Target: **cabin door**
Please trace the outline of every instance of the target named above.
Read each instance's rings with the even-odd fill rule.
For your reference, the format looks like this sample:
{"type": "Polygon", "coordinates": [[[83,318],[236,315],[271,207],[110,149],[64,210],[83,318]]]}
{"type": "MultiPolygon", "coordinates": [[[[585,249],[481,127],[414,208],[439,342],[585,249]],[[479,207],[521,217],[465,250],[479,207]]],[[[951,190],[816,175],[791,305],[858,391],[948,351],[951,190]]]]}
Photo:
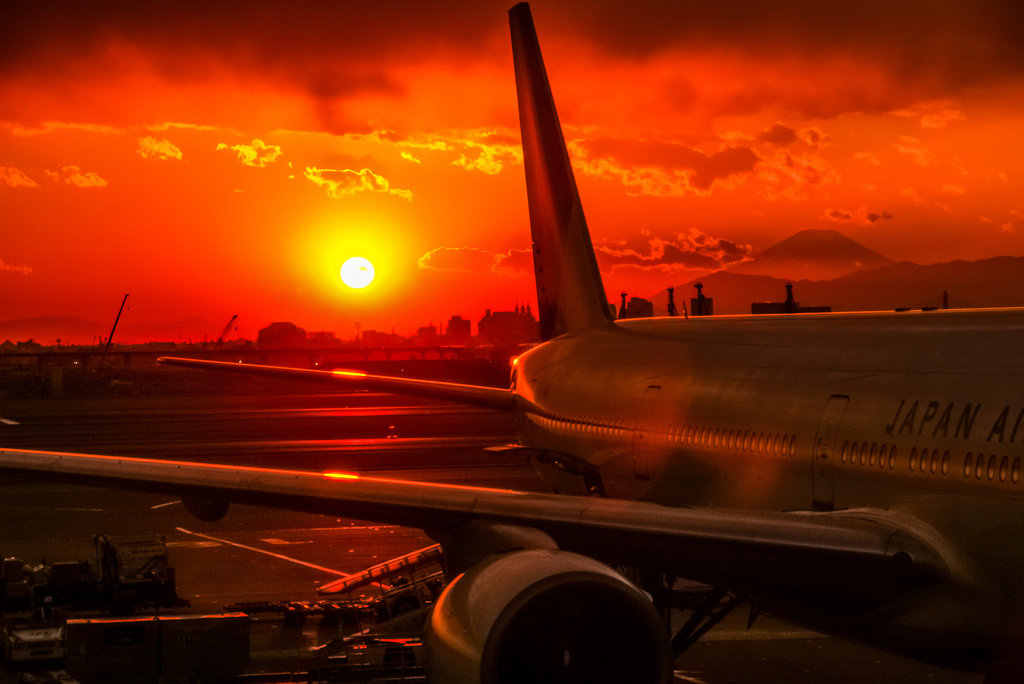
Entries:
{"type": "Polygon", "coordinates": [[[653,411],[660,391],[660,386],[648,386],[640,402],[635,423],[633,445],[633,457],[635,477],[639,479],[647,480],[651,478],[652,464],[655,448],[651,443],[652,434],[651,432],[653,411]]]}
{"type": "Polygon", "coordinates": [[[817,510],[832,510],[834,506],[834,464],[836,459],[835,448],[838,432],[844,412],[849,401],[849,396],[833,395],[828,401],[822,415],[814,442],[813,465],[813,507],[817,510]]]}

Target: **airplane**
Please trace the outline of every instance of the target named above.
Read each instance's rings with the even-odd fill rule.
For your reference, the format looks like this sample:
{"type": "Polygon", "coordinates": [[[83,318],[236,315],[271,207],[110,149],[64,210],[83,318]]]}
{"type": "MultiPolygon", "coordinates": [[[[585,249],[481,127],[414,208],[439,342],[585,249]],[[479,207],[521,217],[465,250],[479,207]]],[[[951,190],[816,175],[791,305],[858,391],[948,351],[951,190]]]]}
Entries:
{"type": "Polygon", "coordinates": [[[667,318],[614,320],[605,294],[528,5],[522,2],[509,11],[543,342],[514,360],[508,390],[374,375],[166,358],[165,364],[428,397],[513,412],[519,441],[550,485],[550,494],[401,481],[367,476],[49,452],[0,450],[0,472],[179,495],[190,512],[207,521],[221,518],[233,502],[392,523],[422,529],[442,545],[450,581],[431,611],[424,636],[429,682],[669,682],[675,658],[737,604],[828,634],[946,667],[985,673],[990,682],[1021,679],[1024,618],[1024,391],[1024,309],[667,318]],[[672,606],[687,606],[694,615],[681,626],[671,624],[672,606]],[[695,600],[677,587],[677,577],[705,587],[695,600]]]}

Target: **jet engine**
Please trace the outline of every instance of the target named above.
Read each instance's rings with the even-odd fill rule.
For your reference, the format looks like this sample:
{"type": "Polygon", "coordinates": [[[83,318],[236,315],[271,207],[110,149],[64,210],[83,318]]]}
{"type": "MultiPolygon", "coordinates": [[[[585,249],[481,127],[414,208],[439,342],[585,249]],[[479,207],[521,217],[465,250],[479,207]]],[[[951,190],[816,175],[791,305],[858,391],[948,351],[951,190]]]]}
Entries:
{"type": "Polygon", "coordinates": [[[205,522],[215,522],[221,520],[226,514],[230,505],[227,500],[212,500],[183,497],[182,503],[188,512],[198,519],[205,522]]]}
{"type": "Polygon", "coordinates": [[[667,631],[649,597],[608,566],[587,557],[559,550],[532,549],[491,556],[452,580],[432,610],[424,638],[428,680],[453,684],[509,684],[527,682],[538,684],[669,683],[672,672],[672,657],[667,631]]]}

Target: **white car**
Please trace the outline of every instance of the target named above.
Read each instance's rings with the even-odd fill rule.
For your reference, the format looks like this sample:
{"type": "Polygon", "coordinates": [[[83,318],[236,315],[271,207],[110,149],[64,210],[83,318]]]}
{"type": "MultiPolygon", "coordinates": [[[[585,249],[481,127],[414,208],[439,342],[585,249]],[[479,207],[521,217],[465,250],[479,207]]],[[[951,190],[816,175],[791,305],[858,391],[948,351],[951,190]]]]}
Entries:
{"type": "Polygon", "coordinates": [[[38,622],[26,623],[10,623],[4,626],[3,633],[4,651],[7,662],[21,662],[43,660],[55,660],[62,659],[64,655],[64,627],[63,622],[46,623],[38,622]]]}

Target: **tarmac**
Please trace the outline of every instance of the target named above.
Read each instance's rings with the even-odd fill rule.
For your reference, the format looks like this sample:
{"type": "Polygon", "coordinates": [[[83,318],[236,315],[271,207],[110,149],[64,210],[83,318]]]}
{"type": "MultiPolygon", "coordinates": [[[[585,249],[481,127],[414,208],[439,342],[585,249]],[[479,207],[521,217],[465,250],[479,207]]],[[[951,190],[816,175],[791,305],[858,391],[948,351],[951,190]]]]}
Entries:
{"type": "MultiPolygon", "coordinates": [[[[483,448],[514,440],[510,417],[485,410],[436,404],[383,395],[302,392],[288,391],[236,395],[106,396],[0,400],[0,446],[320,470],[386,473],[391,477],[540,491],[544,487],[523,457],[483,448]]],[[[30,562],[93,559],[92,535],[103,532],[113,538],[164,537],[177,576],[178,594],[191,603],[190,613],[215,613],[236,602],[317,600],[316,586],[432,543],[421,531],[358,521],[234,505],[223,520],[212,523],[199,522],[170,497],[33,481],[0,480],[0,554],[30,562]]],[[[949,671],[826,637],[761,616],[748,631],[746,612],[741,608],[676,660],[676,681],[710,684],[778,682],[851,684],[884,681],[947,684],[981,682],[981,676],[949,671]]],[[[250,673],[302,672],[308,664],[310,648],[341,636],[350,626],[314,618],[297,627],[269,613],[252,619],[250,673]]],[[[0,672],[0,684],[17,681],[20,673],[0,672]]]]}

